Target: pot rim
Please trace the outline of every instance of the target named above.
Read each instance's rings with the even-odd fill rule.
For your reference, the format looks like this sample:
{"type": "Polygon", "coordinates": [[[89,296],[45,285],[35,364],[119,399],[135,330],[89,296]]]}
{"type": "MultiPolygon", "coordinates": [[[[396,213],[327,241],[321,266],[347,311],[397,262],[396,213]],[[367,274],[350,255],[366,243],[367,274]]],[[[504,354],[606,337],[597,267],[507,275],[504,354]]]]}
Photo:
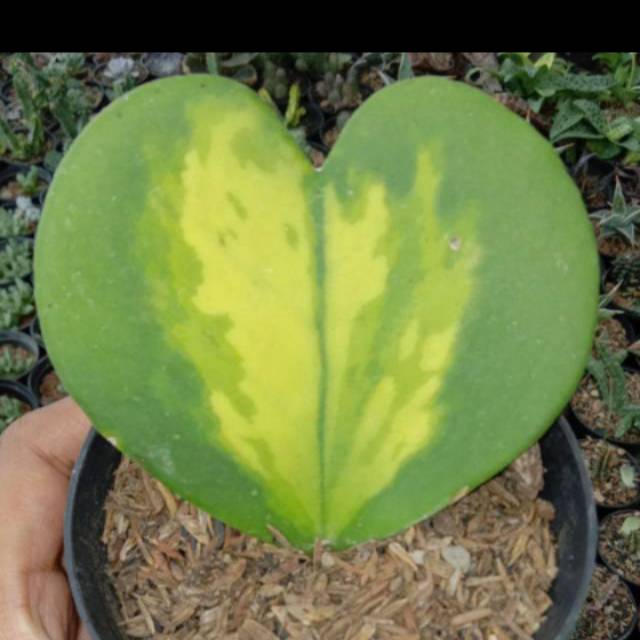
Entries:
{"type": "MultiPolygon", "coordinates": [[[[556,588],[554,604],[545,614],[545,620],[534,636],[534,640],[569,640],[572,634],[587,596],[595,564],[598,536],[598,525],[590,478],[583,462],[581,450],[568,422],[561,416],[541,439],[545,468],[548,475],[549,464],[544,459],[545,440],[549,451],[553,450],[553,440],[564,441],[566,448],[564,455],[568,453],[572,461],[571,469],[562,469],[557,465],[559,473],[569,471],[579,487],[573,506],[582,512],[584,534],[583,543],[573,548],[574,539],[562,532],[554,532],[559,547],[563,538],[567,567],[578,567],[578,577],[571,576],[571,590],[559,584],[559,573],[551,587],[552,591],[556,588]],[[549,614],[555,604],[560,621],[549,621],[549,614]]],[[[89,492],[91,496],[89,503],[101,509],[105,496],[98,497],[92,486],[88,486],[86,475],[87,463],[97,447],[108,453],[110,446],[113,459],[108,464],[115,470],[121,458],[120,454],[93,428],[84,443],[71,475],[66,509],[64,519],[64,563],[77,612],[94,640],[125,638],[120,629],[114,630],[114,635],[102,636],[95,627],[96,613],[95,591],[94,602],[81,583],[81,577],[90,585],[96,585],[95,569],[80,567],[79,552],[90,553],[96,551],[92,540],[87,540],[87,531],[76,522],[80,508],[78,504],[80,494],[89,492]]],[[[104,623],[108,603],[104,602],[98,607],[104,623]]],[[[546,482],[541,497],[551,501],[546,482]]],[[[115,619],[106,623],[116,629],[115,619]]],[[[104,483],[106,475],[96,476],[104,483]]],[[[101,595],[111,591],[109,584],[106,589],[101,595]]],[[[109,474],[109,484],[113,476],[113,471],[109,474]]],[[[113,593],[114,606],[118,605],[113,593]]]]}

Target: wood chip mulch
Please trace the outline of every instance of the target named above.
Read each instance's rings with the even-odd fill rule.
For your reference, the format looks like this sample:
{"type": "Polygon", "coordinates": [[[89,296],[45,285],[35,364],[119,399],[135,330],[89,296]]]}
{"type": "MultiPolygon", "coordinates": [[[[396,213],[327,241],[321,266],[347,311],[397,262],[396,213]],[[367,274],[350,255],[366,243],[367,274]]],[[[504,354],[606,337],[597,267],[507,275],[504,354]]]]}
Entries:
{"type": "Polygon", "coordinates": [[[537,445],[518,459],[507,470],[449,508],[387,540],[367,543],[343,552],[334,552],[318,544],[310,557],[292,548],[274,531],[278,543],[269,544],[215,523],[208,515],[176,497],[125,457],[117,472],[114,487],[107,501],[103,540],[108,550],[110,577],[121,605],[122,627],[130,637],[181,640],[219,639],[240,640],[413,640],[427,639],[494,640],[531,639],[552,602],[547,594],[558,570],[550,526],[555,514],[551,504],[537,497],[543,485],[543,467],[537,445]]]}

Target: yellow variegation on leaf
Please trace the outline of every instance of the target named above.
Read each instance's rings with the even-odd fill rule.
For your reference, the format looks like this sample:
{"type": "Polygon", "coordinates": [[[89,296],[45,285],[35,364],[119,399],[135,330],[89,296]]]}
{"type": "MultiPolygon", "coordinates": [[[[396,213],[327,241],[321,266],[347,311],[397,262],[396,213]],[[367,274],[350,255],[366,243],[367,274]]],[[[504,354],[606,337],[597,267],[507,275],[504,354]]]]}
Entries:
{"type": "Polygon", "coordinates": [[[246,87],[220,77],[190,76],[151,82],[111,104],[83,131],[61,164],[51,187],[36,244],[36,294],[44,337],[61,379],[101,431],[181,495],[242,530],[267,538],[271,525],[304,549],[319,538],[343,546],[394,532],[434,512],[501,469],[539,437],[570,398],[588,355],[597,309],[597,256],[591,230],[579,195],[551,146],[523,121],[477,90],[440,78],[401,81],[370,98],[349,121],[321,171],[315,171],[271,109],[246,87]]]}

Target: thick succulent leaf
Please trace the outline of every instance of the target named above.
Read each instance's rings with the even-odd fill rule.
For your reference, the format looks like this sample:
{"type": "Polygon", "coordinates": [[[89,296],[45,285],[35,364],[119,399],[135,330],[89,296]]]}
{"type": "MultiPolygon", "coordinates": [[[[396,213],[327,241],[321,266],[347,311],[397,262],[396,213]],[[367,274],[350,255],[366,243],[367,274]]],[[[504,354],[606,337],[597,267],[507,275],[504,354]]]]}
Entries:
{"type": "Polygon", "coordinates": [[[318,537],[342,546],[393,532],[437,510],[497,472],[540,436],[567,402],[585,366],[596,318],[598,267],[594,239],[580,197],[551,146],[527,124],[476,89],[438,78],[401,81],[371,97],[351,118],[321,172],[315,172],[270,108],[242,85],[218,77],[192,76],[153,81],[112,104],[83,131],[59,168],[49,193],[36,245],[36,293],[45,340],[63,382],[102,432],[178,492],[233,526],[266,538],[271,524],[296,544],[308,549],[318,537]]]}
{"type": "Polygon", "coordinates": [[[555,142],[561,134],[567,132],[584,118],[584,113],[574,105],[572,101],[568,100],[561,103],[556,113],[549,133],[549,137],[552,142],[555,142]]]}
{"type": "Polygon", "coordinates": [[[574,105],[583,112],[587,120],[598,133],[606,134],[608,127],[607,121],[598,103],[594,101],[581,99],[582,100],[575,100],[574,105]]]}

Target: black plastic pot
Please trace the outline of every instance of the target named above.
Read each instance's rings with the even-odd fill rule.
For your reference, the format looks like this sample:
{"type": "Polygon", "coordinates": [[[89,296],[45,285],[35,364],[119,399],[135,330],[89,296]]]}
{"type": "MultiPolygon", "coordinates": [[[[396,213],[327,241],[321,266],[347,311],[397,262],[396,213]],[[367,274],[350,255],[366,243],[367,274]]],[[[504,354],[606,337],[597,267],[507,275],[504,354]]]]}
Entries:
{"type": "MultiPolygon", "coordinates": [[[[607,284],[614,286],[618,283],[608,279],[612,272],[612,259],[605,256],[601,256],[601,268],[601,292],[608,293],[607,284]]],[[[640,311],[635,310],[632,306],[624,306],[614,301],[611,301],[608,306],[609,308],[620,311],[633,321],[637,322],[640,321],[640,311]]]]}
{"type": "Polygon", "coordinates": [[[30,353],[34,356],[34,363],[27,370],[17,375],[11,377],[0,374],[0,379],[5,380],[15,380],[27,377],[36,364],[40,351],[39,346],[33,338],[27,334],[19,331],[0,331],[0,347],[6,345],[10,345],[22,348],[30,353]]]}
{"type": "MultiPolygon", "coordinates": [[[[8,396],[16,399],[26,404],[29,408],[31,410],[38,408],[38,403],[36,399],[28,388],[22,384],[14,381],[6,380],[0,380],[0,396],[8,396]]],[[[0,434],[5,428],[0,423],[0,434]]]]}
{"type": "Polygon", "coordinates": [[[570,423],[578,437],[590,436],[594,438],[603,439],[610,443],[620,447],[625,448],[633,453],[640,451],[640,443],[628,442],[624,442],[601,431],[594,430],[587,426],[577,415],[569,404],[565,411],[566,417],[570,423]]]}
{"type": "MultiPolygon", "coordinates": [[[[629,584],[632,585],[632,591],[635,591],[636,597],[638,594],[638,590],[640,587],[640,576],[636,577],[632,577],[625,575],[621,569],[612,564],[606,556],[601,550],[599,542],[598,554],[602,562],[609,570],[618,575],[629,584]]],[[[610,513],[600,521],[600,529],[602,529],[609,520],[615,517],[627,516],[636,516],[640,515],[640,510],[635,508],[631,509],[617,510],[610,513]]]]}
{"type": "MultiPolygon", "coordinates": [[[[22,411],[22,415],[34,409],[38,409],[38,401],[34,398],[32,393],[24,385],[12,380],[0,380],[0,396],[9,396],[10,398],[14,398],[25,404],[26,408],[22,411]]],[[[4,417],[0,423],[0,434],[12,423],[8,422],[8,416],[6,425],[4,417]]]]}
{"type": "MultiPolygon", "coordinates": [[[[615,505],[603,504],[598,504],[597,507],[600,515],[603,517],[612,512],[621,509],[628,509],[635,508],[640,502],[640,490],[638,495],[628,503],[615,505]]],[[[630,452],[626,451],[627,455],[627,461],[634,470],[637,478],[640,478],[640,465],[637,460],[630,452]]]]}
{"type": "Polygon", "coordinates": [[[0,380],[0,395],[7,395],[26,403],[33,409],[38,409],[38,400],[26,386],[18,382],[7,380],[0,380]]]}
{"type": "Polygon", "coordinates": [[[592,73],[596,73],[601,68],[602,64],[597,60],[593,60],[594,52],[562,52],[558,54],[566,59],[566,60],[579,67],[592,73]]]}
{"type": "Polygon", "coordinates": [[[547,613],[545,621],[535,636],[535,640],[568,640],[572,633],[587,595],[595,562],[598,532],[596,510],[590,478],[584,464],[580,448],[567,421],[562,416],[540,441],[543,462],[545,469],[545,484],[542,496],[553,504],[556,510],[556,517],[552,525],[557,545],[558,575],[551,589],[550,596],[554,603],[547,613]]]}
{"type": "MultiPolygon", "coordinates": [[[[626,630],[614,640],[625,640],[632,637],[636,638],[638,634],[637,624],[638,626],[638,610],[636,606],[635,608],[634,615],[632,621],[629,626],[627,630],[626,630]]],[[[636,599],[634,595],[633,590],[624,580],[621,580],[621,584],[624,585],[625,590],[627,594],[628,599],[635,604],[636,603],[636,599]]]]}
{"type": "MultiPolygon", "coordinates": [[[[613,589],[608,592],[594,591],[590,595],[590,602],[578,623],[578,628],[581,632],[581,638],[594,637],[593,632],[603,632],[599,625],[604,622],[602,618],[615,624],[620,624],[620,609],[613,604],[613,589]]],[[[636,638],[636,627],[638,620],[638,613],[634,596],[632,590],[621,578],[602,565],[597,565],[595,571],[600,574],[600,586],[612,579],[616,580],[615,588],[620,587],[625,593],[624,598],[627,602],[631,616],[629,623],[621,629],[618,635],[611,634],[606,636],[610,640],[626,640],[631,637],[636,638]]],[[[595,588],[592,582],[591,589],[595,588]]],[[[605,638],[604,633],[601,637],[605,638]]]]}
{"type": "MultiPolygon", "coordinates": [[[[633,344],[638,338],[637,332],[635,328],[634,324],[630,317],[626,313],[622,313],[614,316],[614,320],[620,323],[623,327],[628,340],[629,344],[633,344]]],[[[632,357],[633,361],[636,365],[638,361],[636,357],[632,357]]]]}
{"type": "MultiPolygon", "coordinates": [[[[636,456],[640,454],[640,437],[636,440],[624,440],[608,434],[603,430],[596,430],[584,423],[569,404],[565,413],[576,433],[580,436],[590,436],[593,438],[599,438],[624,449],[626,449],[636,456]]],[[[624,364],[623,369],[628,372],[634,373],[638,373],[638,369],[624,364]]],[[[638,433],[638,430],[634,428],[628,432],[638,433]]]]}
{"type": "MultiPolygon", "coordinates": [[[[593,438],[599,438],[606,441],[628,450],[635,454],[640,453],[640,437],[635,441],[627,441],[610,435],[604,431],[594,429],[585,423],[576,413],[570,403],[569,403],[565,412],[570,424],[574,427],[575,432],[580,436],[590,436],[593,438]]],[[[638,364],[638,359],[635,356],[626,358],[622,367],[627,373],[639,373],[638,364]]],[[[615,316],[617,318],[623,316],[615,316]]]]}
{"type": "MultiPolygon", "coordinates": [[[[14,165],[0,172],[0,187],[12,180],[19,174],[30,171],[30,167],[14,165]]],[[[36,194],[30,197],[37,200],[44,190],[46,191],[51,181],[52,177],[50,173],[44,169],[36,166],[36,170],[39,179],[46,183],[46,186],[36,194]]],[[[11,199],[4,199],[0,198],[0,205],[15,202],[11,199]]]]}
{"type": "MultiPolygon", "coordinates": [[[[583,463],[580,448],[566,420],[560,418],[541,441],[542,455],[546,473],[543,497],[552,502],[557,512],[553,526],[558,546],[558,560],[559,574],[552,587],[550,595],[554,603],[547,613],[544,624],[535,636],[535,640],[568,640],[574,628],[587,594],[594,566],[598,528],[590,480],[583,463]]],[[[105,518],[103,508],[106,497],[112,485],[114,473],[121,459],[121,454],[96,432],[92,432],[83,447],[72,474],[65,520],[65,563],[76,608],[94,640],[126,640],[119,625],[119,604],[106,575],[106,550],[101,541],[105,518]]]]}
{"type": "MultiPolygon", "coordinates": [[[[598,514],[601,518],[605,516],[609,513],[621,509],[627,509],[635,507],[640,501],[640,487],[637,494],[630,502],[619,504],[598,503],[594,495],[598,514]]],[[[602,438],[598,438],[597,440],[606,442],[607,446],[614,447],[624,452],[627,463],[634,469],[635,475],[640,483],[640,464],[636,458],[628,451],[625,448],[608,441],[602,438]]],[[[581,443],[584,439],[580,439],[581,443]]]]}
{"type": "MultiPolygon", "coordinates": [[[[629,315],[625,312],[620,312],[610,318],[621,325],[625,333],[628,347],[637,341],[638,335],[633,321],[629,315]]],[[[631,368],[639,368],[639,359],[634,353],[629,352],[623,363],[631,368]]],[[[620,311],[620,308],[615,310],[620,311]]]]}
{"type": "Polygon", "coordinates": [[[55,370],[49,358],[45,356],[38,361],[29,373],[27,383],[29,388],[38,400],[40,406],[45,406],[56,400],[51,400],[47,403],[43,402],[43,399],[41,391],[41,386],[46,376],[55,370]]]}
{"type": "Polygon", "coordinates": [[[45,346],[42,337],[40,328],[40,324],[38,316],[36,314],[30,322],[28,326],[28,332],[31,337],[38,343],[40,347],[44,350],[45,346]]]}

